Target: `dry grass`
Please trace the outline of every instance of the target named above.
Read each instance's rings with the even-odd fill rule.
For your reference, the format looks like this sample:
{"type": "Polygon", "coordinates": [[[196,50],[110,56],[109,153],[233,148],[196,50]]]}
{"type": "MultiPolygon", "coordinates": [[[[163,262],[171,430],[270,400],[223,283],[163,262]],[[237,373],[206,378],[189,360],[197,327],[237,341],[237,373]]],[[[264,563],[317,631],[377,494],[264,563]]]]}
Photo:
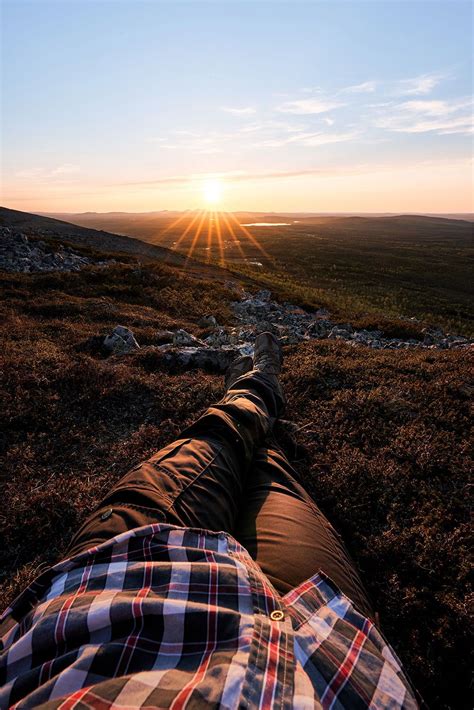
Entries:
{"type": "Polygon", "coordinates": [[[469,396],[473,389],[466,352],[380,352],[325,342],[295,347],[287,358],[285,383],[289,398],[289,415],[304,426],[297,439],[307,455],[298,467],[310,492],[346,540],[366,578],[385,631],[407,665],[415,683],[432,707],[465,707],[470,666],[464,653],[468,642],[470,589],[468,556],[469,516],[470,427],[469,396]]]}
{"type": "MultiPolygon", "coordinates": [[[[366,578],[387,635],[400,654],[421,693],[435,708],[462,707],[468,672],[466,655],[468,586],[467,547],[468,512],[467,491],[469,424],[469,365],[465,351],[378,352],[325,341],[288,348],[283,379],[289,401],[287,416],[299,422],[296,468],[315,499],[345,537],[366,578]]],[[[86,352],[81,344],[92,336],[109,331],[119,323],[131,326],[142,345],[157,342],[156,330],[178,324],[198,334],[196,323],[201,314],[212,311],[222,323],[230,319],[230,292],[217,283],[196,282],[161,266],[137,268],[133,264],[69,274],[0,276],[0,286],[5,296],[0,305],[3,328],[0,453],[3,459],[3,605],[34,577],[40,565],[54,561],[63,552],[74,529],[114,481],[175,436],[223,392],[222,378],[198,371],[171,375],[157,356],[141,352],[121,358],[106,358],[86,352]]]]}

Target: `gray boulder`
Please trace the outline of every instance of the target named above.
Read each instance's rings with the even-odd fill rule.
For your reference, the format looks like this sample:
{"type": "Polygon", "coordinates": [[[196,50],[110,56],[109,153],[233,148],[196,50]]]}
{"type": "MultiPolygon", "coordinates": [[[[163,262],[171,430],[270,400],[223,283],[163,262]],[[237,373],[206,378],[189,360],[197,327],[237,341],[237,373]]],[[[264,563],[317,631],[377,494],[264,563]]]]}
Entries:
{"type": "Polygon", "coordinates": [[[173,339],[173,345],[180,347],[206,347],[205,343],[183,329],[179,329],[174,332],[173,339]]]}
{"type": "Polygon", "coordinates": [[[310,324],[307,330],[307,335],[312,338],[326,338],[333,327],[333,323],[328,320],[322,319],[321,320],[315,321],[310,324]]]}
{"type": "Polygon", "coordinates": [[[123,355],[133,351],[140,347],[134,336],[133,332],[125,326],[118,325],[110,335],[105,336],[103,343],[103,347],[112,354],[123,355]]]}
{"type": "Polygon", "coordinates": [[[438,328],[432,327],[422,328],[423,337],[424,335],[423,341],[425,345],[431,345],[436,344],[443,340],[444,336],[443,332],[438,328]]]}
{"type": "Polygon", "coordinates": [[[160,344],[167,343],[171,343],[173,340],[174,336],[174,332],[170,330],[169,330],[161,329],[163,330],[158,330],[156,333],[156,339],[160,344]]]}
{"type": "Polygon", "coordinates": [[[328,334],[328,338],[333,339],[339,339],[348,340],[352,339],[352,335],[354,331],[353,327],[349,324],[340,324],[333,327],[328,334]]]}
{"type": "Polygon", "coordinates": [[[233,360],[241,354],[238,348],[224,346],[220,348],[200,347],[178,347],[171,345],[163,345],[158,347],[163,355],[165,362],[171,366],[206,369],[215,372],[224,373],[233,360]]]}
{"type": "Polygon", "coordinates": [[[204,315],[198,322],[198,326],[202,328],[217,328],[218,326],[215,316],[211,315],[204,315]]]}

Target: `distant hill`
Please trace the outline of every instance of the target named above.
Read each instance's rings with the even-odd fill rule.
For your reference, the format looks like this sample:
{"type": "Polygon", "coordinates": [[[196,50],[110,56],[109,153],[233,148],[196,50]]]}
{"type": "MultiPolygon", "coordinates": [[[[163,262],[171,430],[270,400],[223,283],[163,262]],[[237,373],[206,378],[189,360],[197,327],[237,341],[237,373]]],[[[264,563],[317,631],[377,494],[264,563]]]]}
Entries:
{"type": "MultiPolygon", "coordinates": [[[[337,226],[337,227],[354,225],[358,226],[363,225],[373,230],[388,225],[393,225],[399,228],[401,224],[409,226],[421,226],[425,227],[431,225],[439,227],[440,225],[447,224],[452,225],[457,222],[464,228],[470,228],[470,219],[448,216],[402,214],[398,215],[368,216],[358,215],[332,217],[324,217],[325,224],[337,226]]],[[[310,223],[314,221],[315,217],[307,217],[300,221],[310,223]]]]}
{"type": "MultiPolygon", "coordinates": [[[[367,233],[390,234],[400,238],[402,234],[416,237],[427,236],[434,231],[446,228],[467,235],[472,233],[472,215],[441,215],[345,214],[274,213],[258,212],[234,212],[233,217],[238,223],[247,224],[254,222],[276,223],[287,222],[295,227],[307,225],[319,225],[329,232],[344,230],[348,234],[358,230],[367,233]]],[[[155,245],[159,244],[170,248],[196,214],[197,210],[182,211],[161,211],[145,213],[129,213],[125,212],[62,214],[53,216],[83,227],[96,229],[136,238],[155,245]]]]}

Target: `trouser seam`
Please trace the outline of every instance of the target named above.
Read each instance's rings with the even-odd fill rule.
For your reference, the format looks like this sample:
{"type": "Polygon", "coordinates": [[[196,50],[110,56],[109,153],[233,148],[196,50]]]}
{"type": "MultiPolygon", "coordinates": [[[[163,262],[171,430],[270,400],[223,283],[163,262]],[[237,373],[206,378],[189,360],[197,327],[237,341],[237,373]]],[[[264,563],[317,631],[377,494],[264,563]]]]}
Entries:
{"type": "Polygon", "coordinates": [[[224,444],[218,444],[218,450],[214,454],[212,458],[205,466],[200,473],[196,476],[179,492],[166,509],[167,513],[171,511],[175,506],[177,502],[186,492],[190,487],[194,484],[207,472],[210,467],[216,460],[218,455],[220,454],[224,447],[224,444]]]}
{"type": "Polygon", "coordinates": [[[152,514],[158,514],[162,515],[165,513],[161,509],[155,506],[144,506],[137,504],[127,502],[122,499],[117,499],[119,500],[114,501],[109,505],[102,506],[95,512],[98,513],[103,509],[107,509],[111,508],[114,509],[118,507],[123,507],[137,510],[142,511],[150,512],[152,514]]]}

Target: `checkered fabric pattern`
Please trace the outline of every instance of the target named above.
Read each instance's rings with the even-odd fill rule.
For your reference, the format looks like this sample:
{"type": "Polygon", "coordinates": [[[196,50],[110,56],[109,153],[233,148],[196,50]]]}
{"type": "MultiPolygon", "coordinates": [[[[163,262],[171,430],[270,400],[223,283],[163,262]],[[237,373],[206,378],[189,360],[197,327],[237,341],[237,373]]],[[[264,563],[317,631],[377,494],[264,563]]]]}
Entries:
{"type": "Polygon", "coordinates": [[[41,575],[0,618],[2,641],[0,707],[95,708],[227,708],[415,708],[418,704],[396,657],[372,623],[357,612],[350,601],[321,572],[281,598],[243,547],[227,534],[158,524],[131,530],[56,566],[41,575]]]}

